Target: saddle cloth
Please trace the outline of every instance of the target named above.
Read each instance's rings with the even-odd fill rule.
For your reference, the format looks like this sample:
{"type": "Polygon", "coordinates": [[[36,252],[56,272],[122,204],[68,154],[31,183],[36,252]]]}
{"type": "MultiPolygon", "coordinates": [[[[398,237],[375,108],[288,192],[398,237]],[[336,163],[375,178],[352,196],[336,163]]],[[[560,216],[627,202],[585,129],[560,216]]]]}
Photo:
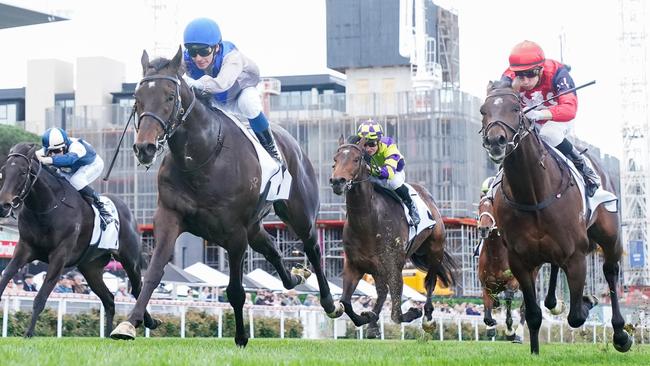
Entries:
{"type": "Polygon", "coordinates": [[[110,214],[114,221],[107,225],[104,231],[101,230],[100,223],[100,216],[97,208],[93,204],[92,208],[95,215],[93,232],[91,237],[90,246],[97,246],[97,248],[112,250],[118,249],[119,245],[119,229],[120,225],[117,210],[113,202],[108,198],[104,196],[100,196],[100,199],[106,209],[110,214]]]}
{"type": "MultiPolygon", "coordinates": [[[[587,197],[585,191],[585,183],[582,175],[574,165],[572,161],[564,156],[560,151],[549,145],[545,147],[554,150],[557,155],[566,162],[579,188],[583,198],[583,206],[582,215],[586,218],[588,223],[591,223],[595,209],[602,203],[607,211],[614,213],[618,211],[618,198],[612,193],[602,188],[602,183],[595,193],[593,197],[587,197]]],[[[594,172],[596,171],[590,158],[585,155],[585,162],[594,172]]]]}
{"type": "MultiPolygon", "coordinates": [[[[292,181],[292,177],[289,171],[285,169],[264,149],[258,140],[255,134],[250,127],[246,125],[234,115],[221,109],[220,110],[228,117],[241,129],[244,134],[252,143],[256,151],[261,169],[260,196],[267,192],[266,201],[272,201],[288,199],[292,181]],[[266,188],[268,184],[268,191],[266,188]]],[[[278,148],[279,153],[282,154],[282,151],[278,148]]]]}
{"type": "Polygon", "coordinates": [[[414,238],[425,229],[433,228],[437,222],[433,218],[433,216],[423,199],[419,195],[415,189],[409,184],[405,183],[409,191],[410,196],[417,208],[420,218],[420,222],[417,227],[417,228],[412,225],[412,221],[407,206],[400,200],[406,217],[409,224],[409,236],[408,241],[406,244],[406,251],[410,248],[414,238]]]}

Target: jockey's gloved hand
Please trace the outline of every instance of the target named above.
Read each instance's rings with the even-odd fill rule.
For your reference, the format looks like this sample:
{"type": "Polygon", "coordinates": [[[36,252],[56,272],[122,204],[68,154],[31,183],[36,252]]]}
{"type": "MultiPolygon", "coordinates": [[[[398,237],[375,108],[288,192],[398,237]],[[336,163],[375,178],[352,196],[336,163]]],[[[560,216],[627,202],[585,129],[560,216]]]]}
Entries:
{"type": "Polygon", "coordinates": [[[369,177],[369,181],[372,183],[384,186],[386,182],[386,180],[379,177],[373,176],[375,175],[370,175],[369,177]]]}
{"type": "Polygon", "coordinates": [[[35,155],[40,162],[45,165],[50,165],[54,162],[53,161],[52,157],[43,156],[40,154],[35,154],[35,155]]]}
{"type": "Polygon", "coordinates": [[[190,87],[194,89],[197,94],[199,94],[203,93],[205,88],[203,84],[200,80],[196,80],[186,75],[182,75],[184,80],[190,87]]]}
{"type": "Polygon", "coordinates": [[[525,115],[528,119],[532,121],[549,120],[552,118],[552,114],[547,110],[534,110],[527,112],[525,115]]]}

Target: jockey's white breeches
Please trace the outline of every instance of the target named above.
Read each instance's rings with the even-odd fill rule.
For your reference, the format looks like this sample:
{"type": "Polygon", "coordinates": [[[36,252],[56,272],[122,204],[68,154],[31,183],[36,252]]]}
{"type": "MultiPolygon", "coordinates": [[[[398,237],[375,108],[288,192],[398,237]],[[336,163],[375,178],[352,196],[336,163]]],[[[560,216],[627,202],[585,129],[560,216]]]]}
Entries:
{"type": "Polygon", "coordinates": [[[535,127],[541,138],[551,146],[556,147],[567,137],[573,126],[573,121],[565,122],[560,122],[548,121],[544,124],[535,123],[535,127]]]}
{"type": "Polygon", "coordinates": [[[405,180],[405,174],[403,169],[402,171],[396,172],[394,174],[392,178],[387,180],[383,183],[381,184],[384,188],[388,188],[389,189],[394,190],[398,188],[404,184],[405,180]]]}
{"type": "Polygon", "coordinates": [[[76,172],[72,174],[68,174],[62,171],[62,174],[70,183],[76,190],[80,190],[94,181],[102,174],[104,166],[104,162],[102,158],[98,155],[96,155],[95,160],[91,164],[83,166],[76,171],[76,172]]]}
{"type": "Polygon", "coordinates": [[[226,104],[216,104],[217,107],[231,113],[245,117],[247,119],[252,119],[258,116],[263,110],[259,91],[254,87],[248,87],[243,89],[237,98],[227,102],[226,104]]]}

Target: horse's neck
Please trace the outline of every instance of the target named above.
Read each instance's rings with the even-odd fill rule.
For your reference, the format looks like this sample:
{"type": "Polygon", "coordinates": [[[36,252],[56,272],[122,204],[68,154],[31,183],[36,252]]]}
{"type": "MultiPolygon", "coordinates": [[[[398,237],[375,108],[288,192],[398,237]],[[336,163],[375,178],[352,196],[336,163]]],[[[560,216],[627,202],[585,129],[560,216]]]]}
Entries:
{"type": "Polygon", "coordinates": [[[56,181],[58,180],[43,168],[28,195],[26,196],[24,204],[29,209],[36,212],[43,212],[53,207],[59,199],[57,189],[58,188],[65,189],[56,181]]]}
{"type": "Polygon", "coordinates": [[[374,194],[373,184],[369,181],[366,180],[358,183],[354,188],[350,189],[346,195],[346,202],[347,220],[351,226],[356,227],[360,230],[371,230],[370,225],[368,225],[368,218],[374,216],[372,201],[374,194]]]}
{"type": "Polygon", "coordinates": [[[527,203],[540,202],[550,194],[557,188],[558,184],[553,178],[553,171],[557,169],[556,164],[550,159],[546,159],[550,156],[536,135],[531,133],[520,143],[518,147],[504,162],[505,181],[504,188],[515,201],[521,203],[527,203]]]}
{"type": "Polygon", "coordinates": [[[484,242],[486,253],[490,261],[494,261],[498,259],[501,261],[507,257],[506,247],[502,243],[499,237],[496,232],[492,232],[488,238],[484,242]]]}

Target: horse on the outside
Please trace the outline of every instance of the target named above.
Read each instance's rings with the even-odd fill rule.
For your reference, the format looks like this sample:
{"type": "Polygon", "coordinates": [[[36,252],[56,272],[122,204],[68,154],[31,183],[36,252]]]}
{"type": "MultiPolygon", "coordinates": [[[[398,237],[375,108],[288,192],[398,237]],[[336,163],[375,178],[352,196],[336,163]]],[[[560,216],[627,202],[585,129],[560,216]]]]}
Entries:
{"type": "MultiPolygon", "coordinates": [[[[260,198],[265,188],[261,186],[261,169],[254,146],[239,127],[224,113],[197,102],[193,90],[183,81],[182,53],[180,48],[171,60],[160,58],[150,62],[145,50],[142,57],[143,77],[135,93],[135,103],[138,120],[136,141],[133,148],[138,161],[145,166],[151,165],[155,157],[167,143],[170,151],[164,158],[158,172],[158,203],[154,218],[154,234],[156,245],[146,274],[142,293],[126,322],[121,323],[112,334],[113,338],[134,339],[135,327],[141,324],[144,311],[153,291],[161,280],[164,266],[171,260],[176,239],[182,232],[189,232],[219,245],[227,250],[230,270],[230,281],[226,291],[228,299],[234,310],[236,325],[235,344],[246,347],[248,340],[243,320],[244,290],[242,285],[243,263],[248,245],[265,256],[278,272],[285,287],[290,289],[303,282],[309,274],[306,269],[287,271],[270,235],[262,227],[262,218],[269,212],[271,204],[260,198]]],[[[274,201],[273,207],[277,216],[291,228],[304,244],[304,250],[318,278],[322,306],[326,312],[333,312],[335,308],[321,264],[321,253],[317,242],[316,219],[319,207],[318,184],[314,170],[307,156],[293,137],[281,127],[272,126],[277,145],[293,178],[288,200],[274,201]]]]}
{"type": "Polygon", "coordinates": [[[417,184],[411,184],[425,202],[436,223],[434,227],[426,229],[415,237],[412,244],[407,247],[409,227],[400,198],[389,196],[390,192],[374,186],[369,179],[370,169],[363,146],[365,139],[361,139],[357,144],[344,144],[341,138],[339,147],[334,157],[333,171],[330,183],[335,194],[345,195],[347,217],[343,230],[343,244],[346,257],[343,274],[343,293],[340,301],[337,315],[347,314],[357,327],[370,323],[368,333],[372,337],[378,334],[377,319],[389,291],[392,304],[391,318],[395,323],[409,322],[422,316],[422,310],[413,307],[403,314],[401,307],[403,285],[402,270],[408,258],[414,265],[425,272],[426,301],[424,308],[423,328],[430,331],[433,327],[432,310],[432,295],[438,279],[446,286],[452,285],[454,280],[454,261],[444,249],[446,237],[443,221],[431,195],[425,188],[417,184]],[[356,314],[350,302],[351,297],[361,278],[365,273],[373,275],[378,297],[372,311],[356,314]]]}
{"type": "MultiPolygon", "coordinates": [[[[49,264],[43,283],[34,300],[31,322],[24,336],[32,338],[38,317],[43,310],[49,296],[65,268],[76,266],[86,280],[91,290],[100,298],[105,310],[105,336],[111,332],[115,311],[114,296],[103,281],[104,268],[112,257],[121,263],[128,276],[134,297],[139,298],[141,286],[142,249],[136,221],[125,203],[114,195],[107,195],[115,204],[119,217],[119,247],[116,251],[89,247],[94,225],[94,212],[85,199],[52,167],[43,166],[34,154],[41,146],[29,143],[19,143],[11,149],[5,164],[0,170],[2,185],[0,192],[0,216],[5,217],[18,210],[18,228],[20,237],[13,255],[0,280],[0,296],[13,276],[27,263],[38,260],[49,264]]],[[[147,328],[154,329],[161,323],[145,312],[144,321],[147,328]]]]}
{"type": "Polygon", "coordinates": [[[541,311],[537,303],[535,288],[535,273],[537,268],[546,262],[561,267],[566,275],[570,291],[570,310],[568,316],[569,325],[575,328],[583,325],[591,309],[596,303],[595,297],[583,296],[586,273],[586,256],[593,248],[591,241],[599,244],[604,254],[603,270],[609,286],[612,307],[613,343],[617,351],[625,352],[629,350],[633,341],[624,328],[624,320],[620,311],[617,288],[622,248],[619,235],[620,227],[618,212],[609,212],[602,204],[597,207],[590,221],[583,212],[583,196],[569,170],[568,166],[559,156],[543,143],[532,122],[523,115],[519,96],[508,86],[498,83],[489,83],[488,94],[480,110],[483,117],[481,129],[483,144],[492,160],[503,165],[503,176],[499,191],[494,197],[495,218],[500,227],[507,247],[510,267],[522,290],[526,308],[526,317],[531,339],[531,353],[539,354],[539,331],[542,319],[541,311]]]}

